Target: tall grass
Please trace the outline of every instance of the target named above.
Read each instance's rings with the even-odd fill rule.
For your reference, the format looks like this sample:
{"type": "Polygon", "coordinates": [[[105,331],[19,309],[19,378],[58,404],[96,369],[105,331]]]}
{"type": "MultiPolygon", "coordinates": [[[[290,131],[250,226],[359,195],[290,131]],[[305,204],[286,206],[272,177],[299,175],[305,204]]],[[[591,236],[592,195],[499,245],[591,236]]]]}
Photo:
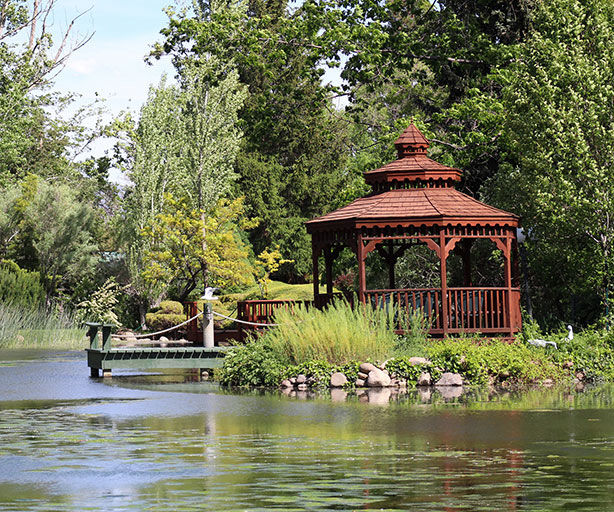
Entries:
{"type": "Polygon", "coordinates": [[[71,314],[57,310],[43,308],[35,309],[29,309],[14,305],[0,304],[0,348],[47,348],[70,349],[84,348],[86,344],[84,338],[84,330],[80,328],[71,314]]]}
{"type": "Polygon", "coordinates": [[[321,360],[334,364],[343,364],[350,361],[383,360],[394,351],[396,336],[392,328],[393,318],[390,312],[363,305],[359,305],[353,308],[343,301],[338,301],[324,310],[308,309],[297,307],[290,310],[279,309],[275,315],[275,323],[280,325],[262,335],[271,348],[291,364],[300,364],[308,361],[321,360]]]}

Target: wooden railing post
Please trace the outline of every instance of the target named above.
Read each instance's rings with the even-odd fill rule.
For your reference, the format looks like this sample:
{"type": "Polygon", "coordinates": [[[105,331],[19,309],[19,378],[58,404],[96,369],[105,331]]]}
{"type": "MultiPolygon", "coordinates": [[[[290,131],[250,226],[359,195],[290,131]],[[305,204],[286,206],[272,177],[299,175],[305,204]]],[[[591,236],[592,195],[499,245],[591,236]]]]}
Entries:
{"type": "Polygon", "coordinates": [[[96,350],[99,349],[98,334],[99,328],[103,325],[99,323],[87,322],[85,324],[88,328],[87,335],[90,339],[90,349],[96,350]]]}

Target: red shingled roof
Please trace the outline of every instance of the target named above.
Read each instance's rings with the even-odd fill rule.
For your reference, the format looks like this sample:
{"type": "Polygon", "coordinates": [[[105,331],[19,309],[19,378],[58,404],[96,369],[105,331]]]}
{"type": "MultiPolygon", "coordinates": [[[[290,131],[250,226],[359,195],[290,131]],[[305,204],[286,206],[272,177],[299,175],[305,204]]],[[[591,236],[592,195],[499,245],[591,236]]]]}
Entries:
{"type": "Polygon", "coordinates": [[[515,215],[485,204],[452,188],[414,188],[391,190],[375,195],[358,199],[346,206],[320,217],[307,222],[308,231],[339,223],[348,223],[357,227],[377,225],[379,226],[403,224],[454,224],[458,222],[472,225],[517,224],[519,218],[515,215]]]}
{"type": "Polygon", "coordinates": [[[401,144],[422,145],[429,146],[429,142],[427,140],[414,124],[412,123],[403,132],[395,142],[395,147],[401,144]]]}

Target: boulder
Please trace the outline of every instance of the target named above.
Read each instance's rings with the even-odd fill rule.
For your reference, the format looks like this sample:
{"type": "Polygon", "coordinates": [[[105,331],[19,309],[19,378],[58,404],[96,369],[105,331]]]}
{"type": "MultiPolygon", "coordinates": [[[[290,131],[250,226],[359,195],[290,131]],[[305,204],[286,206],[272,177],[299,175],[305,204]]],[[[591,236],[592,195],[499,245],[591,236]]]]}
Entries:
{"type": "Polygon", "coordinates": [[[348,381],[344,373],[338,372],[336,372],[331,375],[330,380],[330,387],[334,388],[338,388],[342,387],[348,383],[348,381]]]}
{"type": "Polygon", "coordinates": [[[452,400],[460,397],[463,393],[463,388],[460,386],[442,386],[437,388],[437,390],[441,395],[444,400],[452,400]]]}
{"type": "Polygon", "coordinates": [[[293,385],[297,383],[296,380],[296,379],[297,378],[293,377],[289,379],[290,383],[293,385]]]}
{"type": "Polygon", "coordinates": [[[359,370],[361,372],[368,375],[372,370],[378,369],[376,366],[371,363],[369,363],[365,362],[360,365],[359,370]]]}
{"type": "Polygon", "coordinates": [[[348,393],[342,389],[338,388],[334,388],[332,389],[331,390],[331,400],[334,402],[343,402],[346,400],[348,393]]]}
{"type": "Polygon", "coordinates": [[[285,379],[280,383],[281,388],[289,388],[293,387],[293,385],[289,379],[285,379]]]}
{"type": "Polygon", "coordinates": [[[418,377],[417,382],[417,386],[431,386],[432,382],[431,376],[429,372],[422,372],[420,376],[418,377]]]}
{"type": "Polygon", "coordinates": [[[359,371],[357,375],[358,378],[364,380],[366,380],[368,376],[368,372],[366,373],[361,372],[359,371]]]}
{"type": "Polygon", "coordinates": [[[296,383],[300,385],[306,383],[307,379],[307,378],[305,375],[301,374],[296,377],[296,383]]]}
{"type": "Polygon", "coordinates": [[[308,388],[307,384],[303,383],[297,385],[297,389],[300,391],[306,391],[308,388]]]}
{"type": "Polygon", "coordinates": [[[367,387],[386,387],[390,385],[391,381],[390,377],[388,373],[382,370],[375,368],[369,372],[368,377],[366,383],[367,387]]]}
{"type": "Polygon", "coordinates": [[[410,357],[408,361],[412,366],[421,365],[430,365],[431,361],[423,357],[410,357]]]}
{"type": "Polygon", "coordinates": [[[355,386],[359,388],[364,387],[365,385],[365,380],[361,379],[357,379],[355,382],[355,386]]]}
{"type": "Polygon", "coordinates": [[[436,382],[435,386],[462,386],[463,383],[461,375],[454,373],[447,372],[442,374],[441,378],[436,382]]]}

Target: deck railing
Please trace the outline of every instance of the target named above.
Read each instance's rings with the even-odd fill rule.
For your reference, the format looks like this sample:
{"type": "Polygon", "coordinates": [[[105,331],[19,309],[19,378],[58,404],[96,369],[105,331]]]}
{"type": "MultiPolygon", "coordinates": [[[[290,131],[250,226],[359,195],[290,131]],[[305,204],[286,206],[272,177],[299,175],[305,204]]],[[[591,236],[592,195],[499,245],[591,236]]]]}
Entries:
{"type": "Polygon", "coordinates": [[[442,299],[441,289],[430,288],[395,290],[382,289],[378,290],[368,290],[364,292],[366,302],[378,307],[392,304],[409,313],[420,310],[427,317],[431,319],[431,334],[440,334],[444,332],[444,319],[447,318],[445,329],[447,333],[479,332],[487,334],[509,332],[515,329],[520,314],[515,306],[510,309],[509,304],[511,299],[514,306],[518,301],[514,295],[519,293],[518,289],[511,289],[512,298],[509,289],[496,287],[455,287],[448,288],[446,298],[442,299]],[[443,300],[446,300],[446,316],[443,310],[444,304],[443,300]]]}

